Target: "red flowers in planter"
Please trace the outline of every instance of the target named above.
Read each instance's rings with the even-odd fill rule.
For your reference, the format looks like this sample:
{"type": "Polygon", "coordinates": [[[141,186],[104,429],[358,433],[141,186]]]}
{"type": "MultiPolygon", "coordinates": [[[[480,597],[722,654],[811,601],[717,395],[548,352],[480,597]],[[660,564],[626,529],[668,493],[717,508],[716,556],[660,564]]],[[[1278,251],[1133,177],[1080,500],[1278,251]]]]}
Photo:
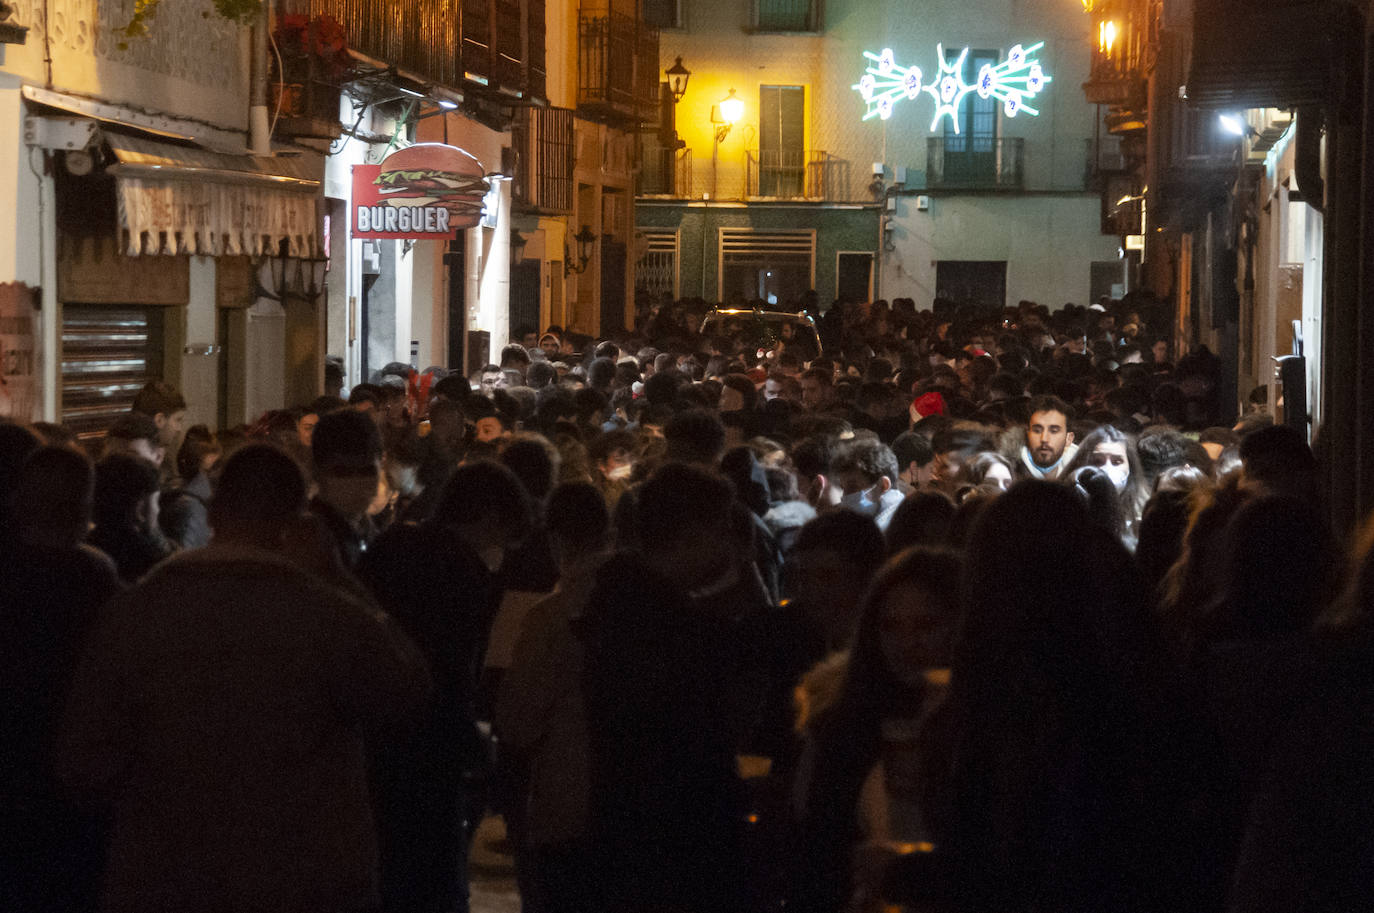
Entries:
{"type": "Polygon", "coordinates": [[[313,58],[317,77],[338,81],[351,65],[344,27],[330,15],[322,15],[313,19],[301,14],[289,14],[278,17],[273,36],[286,70],[294,69],[289,61],[306,62],[313,58]]]}

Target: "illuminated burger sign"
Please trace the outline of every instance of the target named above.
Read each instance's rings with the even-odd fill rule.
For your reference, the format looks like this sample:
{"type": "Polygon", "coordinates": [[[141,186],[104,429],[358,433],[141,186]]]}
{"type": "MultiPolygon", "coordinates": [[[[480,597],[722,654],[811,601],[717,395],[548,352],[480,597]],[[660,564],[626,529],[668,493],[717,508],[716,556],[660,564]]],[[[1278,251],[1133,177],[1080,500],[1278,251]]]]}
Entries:
{"type": "Polygon", "coordinates": [[[489,184],[480,162],[464,150],[443,144],[423,143],[395,151],[377,165],[358,165],[353,167],[352,234],[360,238],[450,239],[456,231],[476,226],[480,221],[489,184]]]}

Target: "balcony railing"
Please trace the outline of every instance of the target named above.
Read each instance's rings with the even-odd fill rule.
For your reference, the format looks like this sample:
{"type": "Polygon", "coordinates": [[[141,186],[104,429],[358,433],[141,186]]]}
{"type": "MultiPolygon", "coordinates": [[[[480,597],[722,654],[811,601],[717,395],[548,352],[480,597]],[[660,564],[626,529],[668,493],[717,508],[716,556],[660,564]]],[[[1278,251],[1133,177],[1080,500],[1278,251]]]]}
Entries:
{"type": "Polygon", "coordinates": [[[662,146],[646,145],[643,150],[637,193],[644,195],[661,195],[684,199],[693,198],[693,162],[692,151],[689,147],[676,150],[662,146]]]}
{"type": "Polygon", "coordinates": [[[658,115],[659,89],[659,37],[657,29],[632,17],[613,13],[603,16],[582,16],[579,26],[579,108],[594,117],[638,124],[651,123],[658,115]]]}
{"type": "Polygon", "coordinates": [[[1001,138],[961,135],[949,137],[932,137],[928,139],[927,188],[933,190],[1021,190],[1024,183],[1024,138],[1001,138]]]}
{"type": "Polygon", "coordinates": [[[1159,23],[1160,0],[1098,0],[1092,13],[1095,32],[1089,81],[1083,85],[1089,103],[1131,107],[1143,106],[1149,53],[1152,49],[1152,36],[1159,23]]]}
{"type": "Polygon", "coordinates": [[[552,214],[570,214],[574,206],[575,180],[574,176],[575,132],[573,111],[565,108],[526,107],[519,110],[512,126],[512,146],[516,156],[515,174],[512,190],[516,205],[528,211],[552,214]]]}
{"type": "Polygon", "coordinates": [[[527,96],[544,97],[546,80],[545,49],[545,0],[435,0],[279,0],[277,10],[280,15],[331,16],[342,25],[349,48],[377,61],[402,69],[435,84],[455,88],[467,83],[527,96]]]}
{"type": "Polygon", "coordinates": [[[747,151],[746,195],[750,197],[836,201],[843,198],[843,184],[841,171],[848,163],[820,150],[793,151],[753,149],[747,151]]]}

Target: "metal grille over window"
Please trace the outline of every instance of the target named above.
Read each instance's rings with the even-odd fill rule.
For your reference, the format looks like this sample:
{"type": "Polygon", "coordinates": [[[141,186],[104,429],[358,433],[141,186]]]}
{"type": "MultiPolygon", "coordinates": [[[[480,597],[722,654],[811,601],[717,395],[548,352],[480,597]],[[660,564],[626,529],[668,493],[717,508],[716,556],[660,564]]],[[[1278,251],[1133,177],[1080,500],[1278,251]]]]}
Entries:
{"type": "Polygon", "coordinates": [[[84,439],[100,437],[112,426],[118,417],[128,412],[137,393],[146,383],[162,377],[162,309],[154,307],[117,307],[67,304],[63,307],[61,372],[62,376],[62,421],[84,439]]]}
{"type": "Polygon", "coordinates": [[[759,301],[770,306],[798,306],[803,295],[814,287],[815,277],[814,267],[816,234],[814,230],[757,231],[739,228],[720,228],[720,300],[726,304],[759,301]]]}
{"type": "Polygon", "coordinates": [[[636,268],[636,288],[654,296],[674,299],[678,298],[678,268],[679,232],[650,229],[639,229],[641,253],[636,268]]]}
{"type": "Polygon", "coordinates": [[[572,110],[556,107],[528,107],[520,109],[512,128],[513,144],[519,157],[514,192],[516,202],[534,211],[555,214],[569,214],[573,208],[574,178],[574,119],[572,110]]]}

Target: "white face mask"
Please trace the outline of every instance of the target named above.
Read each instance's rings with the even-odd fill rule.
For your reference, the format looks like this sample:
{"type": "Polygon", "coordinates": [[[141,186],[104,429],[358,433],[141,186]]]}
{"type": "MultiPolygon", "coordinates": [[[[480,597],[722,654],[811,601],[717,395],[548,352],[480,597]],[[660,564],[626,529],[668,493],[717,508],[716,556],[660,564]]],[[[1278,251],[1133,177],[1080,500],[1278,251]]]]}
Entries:
{"type": "Polygon", "coordinates": [[[626,463],[612,468],[605,473],[607,479],[614,480],[628,479],[633,471],[633,464],[626,463]]]}
{"type": "Polygon", "coordinates": [[[1129,480],[1130,469],[1128,464],[1116,465],[1112,465],[1110,462],[1105,465],[1099,467],[1112,481],[1117,491],[1120,492],[1124,490],[1129,480]]]}
{"type": "Polygon", "coordinates": [[[863,489],[855,492],[846,494],[841,498],[840,507],[871,517],[878,514],[880,503],[871,496],[871,489],[863,489]]]}

